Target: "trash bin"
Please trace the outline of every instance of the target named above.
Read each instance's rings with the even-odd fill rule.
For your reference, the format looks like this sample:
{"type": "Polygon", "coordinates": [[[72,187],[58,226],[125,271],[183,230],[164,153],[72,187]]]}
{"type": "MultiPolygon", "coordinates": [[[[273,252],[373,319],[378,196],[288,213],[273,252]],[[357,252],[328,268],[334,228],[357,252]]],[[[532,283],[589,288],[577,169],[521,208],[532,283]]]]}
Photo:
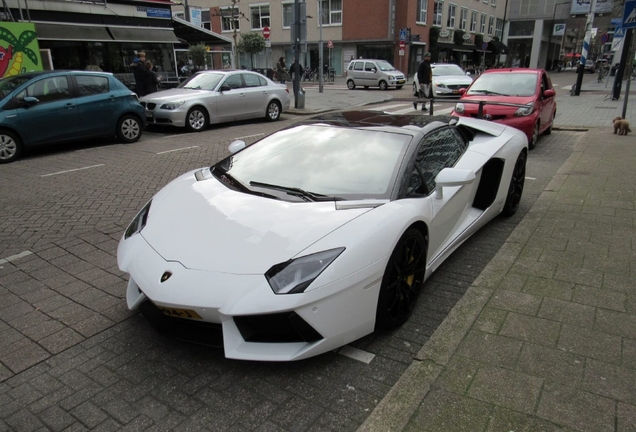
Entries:
{"type": "Polygon", "coordinates": [[[301,87],[298,92],[296,100],[296,104],[295,108],[300,109],[304,109],[305,107],[305,93],[303,88],[301,87]]]}

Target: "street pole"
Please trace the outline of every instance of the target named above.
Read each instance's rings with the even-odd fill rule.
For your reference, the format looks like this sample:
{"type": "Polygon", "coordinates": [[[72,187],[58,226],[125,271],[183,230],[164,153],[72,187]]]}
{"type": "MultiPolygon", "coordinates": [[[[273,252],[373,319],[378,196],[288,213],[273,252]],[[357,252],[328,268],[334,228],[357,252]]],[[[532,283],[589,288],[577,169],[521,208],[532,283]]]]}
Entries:
{"type": "MultiPolygon", "coordinates": [[[[563,5],[566,4],[570,4],[570,2],[566,3],[555,3],[554,6],[552,19],[551,24],[550,33],[548,43],[548,53],[550,48],[550,47],[553,36],[554,30],[554,24],[556,14],[557,6],[563,5]]],[[[554,70],[553,63],[554,65],[554,48],[553,51],[551,61],[550,70],[554,70]]]]}
{"type": "Polygon", "coordinates": [[[319,31],[320,29],[319,36],[319,89],[319,93],[323,93],[323,65],[322,67],[323,59],[323,36],[322,31],[323,27],[322,10],[322,6],[319,2],[319,31]]]}
{"type": "Polygon", "coordinates": [[[299,46],[301,26],[300,23],[300,0],[295,0],[295,6],[294,10],[295,14],[294,18],[295,34],[295,38],[293,46],[294,50],[294,63],[292,67],[295,68],[294,71],[293,90],[295,99],[295,108],[298,108],[298,97],[300,85],[300,77],[298,71],[300,46],[299,46]]]}
{"type": "MultiPolygon", "coordinates": [[[[625,70],[628,62],[633,62],[629,55],[630,51],[633,34],[633,27],[626,30],[623,42],[623,45],[621,53],[621,61],[618,69],[616,73],[612,91],[612,100],[618,100],[620,97],[621,88],[625,70]]],[[[626,100],[627,98],[627,92],[626,94],[626,100]]],[[[628,82],[629,85],[629,79],[628,82]]]]}
{"type": "Polygon", "coordinates": [[[592,0],[586,22],[586,29],[580,61],[579,69],[578,71],[576,83],[574,90],[574,95],[579,97],[581,88],[584,72],[586,62],[590,48],[591,37],[591,33],[593,22],[595,7],[596,9],[597,0],[592,0]]]}

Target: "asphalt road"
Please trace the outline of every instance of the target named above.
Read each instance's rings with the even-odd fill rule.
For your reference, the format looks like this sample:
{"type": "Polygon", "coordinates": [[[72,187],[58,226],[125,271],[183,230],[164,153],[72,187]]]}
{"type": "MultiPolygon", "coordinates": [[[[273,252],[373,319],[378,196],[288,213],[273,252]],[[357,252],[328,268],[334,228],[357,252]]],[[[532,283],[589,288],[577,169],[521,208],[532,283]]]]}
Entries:
{"type": "MultiPolygon", "coordinates": [[[[125,310],[126,276],[116,268],[116,246],[125,228],[144,203],[170,180],[191,169],[209,165],[227,155],[227,146],[237,138],[249,142],[299,119],[285,114],[278,123],[244,122],[212,127],[198,135],[162,129],[148,129],[138,144],[122,145],[106,140],[55,146],[32,153],[16,163],[0,166],[0,398],[0,430],[112,429],[247,430],[339,431],[356,430],[409,365],[411,360],[496,252],[570,154],[581,133],[558,131],[542,139],[529,156],[526,189],[518,213],[510,219],[497,218],[464,244],[428,281],[412,319],[395,332],[369,335],[336,352],[294,363],[265,363],[225,360],[222,351],[188,344],[158,336],[142,317],[125,310]]],[[[410,102],[373,105],[373,109],[408,110],[410,102]]],[[[395,93],[397,97],[411,97],[409,86],[395,93]]],[[[439,102],[438,111],[454,104],[439,102]]]]}

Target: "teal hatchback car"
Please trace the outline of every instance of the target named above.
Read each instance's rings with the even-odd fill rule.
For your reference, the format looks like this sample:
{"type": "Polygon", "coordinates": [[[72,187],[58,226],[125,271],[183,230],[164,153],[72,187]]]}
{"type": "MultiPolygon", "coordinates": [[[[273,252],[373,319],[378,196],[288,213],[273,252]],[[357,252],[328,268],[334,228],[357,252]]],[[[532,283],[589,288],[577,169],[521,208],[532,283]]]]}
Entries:
{"type": "Polygon", "coordinates": [[[110,73],[86,71],[48,71],[44,72],[27,73],[0,79],[0,163],[15,162],[27,148],[55,142],[84,139],[99,136],[116,136],[121,142],[130,143],[137,141],[141,136],[146,123],[145,110],[138,100],[137,95],[110,73]]]}

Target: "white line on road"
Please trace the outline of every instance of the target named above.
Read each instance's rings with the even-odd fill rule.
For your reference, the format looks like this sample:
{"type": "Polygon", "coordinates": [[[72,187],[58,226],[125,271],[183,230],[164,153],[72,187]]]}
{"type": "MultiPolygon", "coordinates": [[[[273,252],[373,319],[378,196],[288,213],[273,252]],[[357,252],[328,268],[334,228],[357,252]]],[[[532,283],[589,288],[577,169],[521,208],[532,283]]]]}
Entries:
{"type": "Polygon", "coordinates": [[[245,136],[234,138],[236,140],[242,140],[244,139],[256,137],[265,135],[264,133],[261,133],[257,134],[245,136]]]}
{"type": "Polygon", "coordinates": [[[200,146],[191,146],[189,147],[179,148],[165,151],[156,153],[158,155],[184,150],[195,148],[197,148],[200,146]]]}
{"type": "Polygon", "coordinates": [[[17,260],[18,259],[32,254],[32,252],[30,251],[24,251],[18,254],[14,255],[13,255],[3,259],[0,259],[0,265],[17,260]]]}
{"type": "Polygon", "coordinates": [[[525,177],[526,180],[533,180],[533,181],[537,179],[535,178],[529,177],[525,177]]]}
{"type": "Polygon", "coordinates": [[[364,351],[347,345],[342,347],[338,351],[339,354],[343,355],[358,361],[368,364],[372,361],[375,356],[374,354],[364,351]]]}
{"type": "Polygon", "coordinates": [[[105,166],[105,164],[100,164],[91,166],[68,170],[52,173],[41,175],[41,177],[53,176],[55,175],[67,173],[77,171],[89,169],[98,167],[103,166],[105,166]]]}

